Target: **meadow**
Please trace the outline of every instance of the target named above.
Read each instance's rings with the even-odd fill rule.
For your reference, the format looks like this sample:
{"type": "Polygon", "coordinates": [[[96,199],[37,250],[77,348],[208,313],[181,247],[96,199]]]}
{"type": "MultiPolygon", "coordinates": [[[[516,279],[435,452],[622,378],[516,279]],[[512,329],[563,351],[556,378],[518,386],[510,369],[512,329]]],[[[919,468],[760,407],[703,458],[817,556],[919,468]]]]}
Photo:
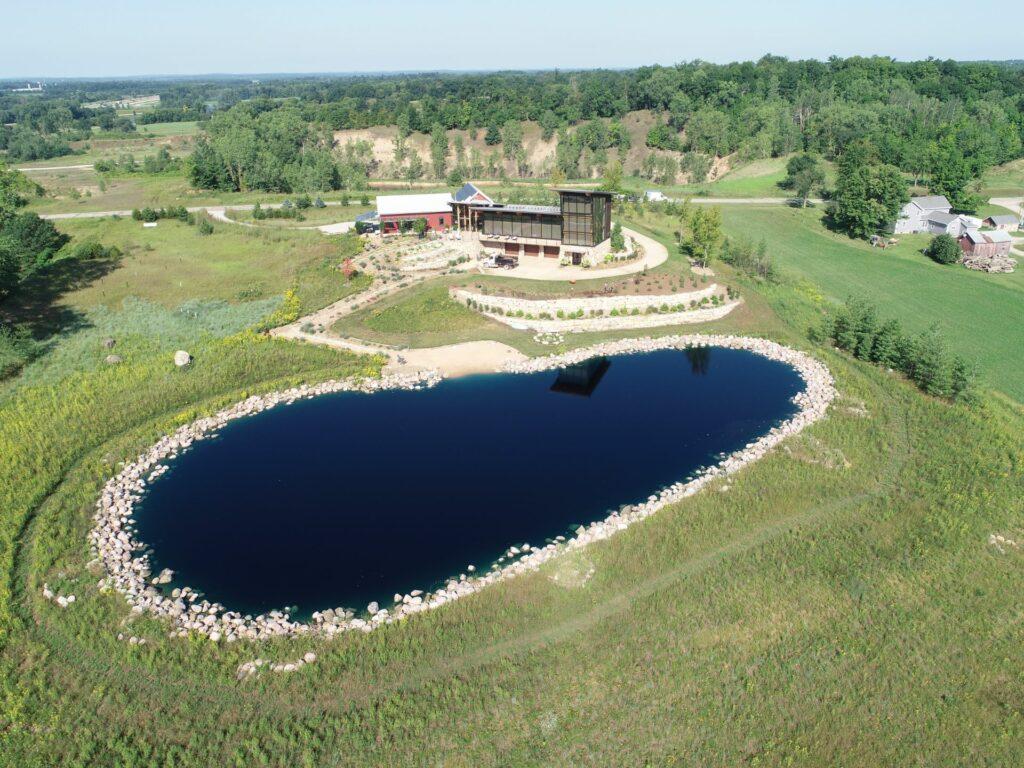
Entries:
{"type": "MultiPolygon", "coordinates": [[[[841,395],[828,418],[736,476],[612,538],[449,606],[367,635],[228,645],[197,637],[169,639],[165,624],[130,612],[121,596],[100,591],[86,541],[98,490],[116,468],[172,428],[256,392],[350,375],[378,375],[382,360],[266,337],[254,331],[294,286],[303,312],[367,286],[368,277],[346,282],[335,268],[346,246],[321,234],[218,225],[209,237],[175,220],[148,229],[129,219],[60,221],[67,233],[121,247],[123,258],[100,264],[67,263],[0,308],[8,316],[59,330],[46,352],[0,392],[0,766],[497,765],[1014,765],[1024,742],[1023,631],[1014,596],[1024,590],[1024,548],[990,543],[994,533],[1024,545],[1024,411],[1020,386],[1020,275],[990,276],[933,264],[919,252],[928,238],[905,238],[884,252],[827,231],[817,210],[765,207],[722,208],[729,235],[766,239],[782,278],[773,284],[751,279],[716,261],[716,280],[739,289],[745,304],[724,320],[682,330],[764,335],[811,352],[833,371],[841,395]],[[807,338],[835,301],[860,291],[914,330],[938,319],[953,345],[979,357],[984,379],[975,404],[951,404],[925,396],[899,377],[807,338]],[[287,662],[312,649],[319,659],[299,672],[236,680],[237,666],[258,657],[287,662]],[[78,600],[65,610],[42,598],[42,583],[78,600]],[[178,347],[196,356],[186,371],[171,363],[178,347]],[[145,645],[130,645],[117,635],[145,637],[145,645]],[[115,366],[102,361],[111,351],[124,358],[115,366]]],[[[412,347],[475,338],[497,338],[533,355],[554,351],[448,300],[447,287],[457,282],[543,293],[565,292],[567,285],[455,275],[412,287],[340,321],[339,332],[412,347]]],[[[672,257],[654,272],[693,279],[671,236],[678,223],[648,211],[626,222],[664,241],[672,257]]],[[[570,335],[562,348],[629,334],[570,335]]]]}
{"type": "MultiPolygon", "coordinates": [[[[607,541],[443,609],[368,635],[219,646],[199,638],[170,640],[159,622],[129,613],[121,597],[98,591],[85,542],[96,492],[115,465],[175,425],[253,391],[372,369],[373,364],[319,348],[240,335],[202,345],[190,372],[174,371],[167,349],[128,365],[86,373],[57,387],[28,387],[0,406],[6,462],[0,468],[4,570],[0,604],[5,755],[13,765],[453,765],[630,764],[882,765],[950,762],[1011,764],[1024,731],[1018,716],[1022,629],[1011,596],[1024,588],[1024,552],[990,546],[992,532],[1019,538],[1023,487],[1020,406],[985,395],[974,408],[931,400],[890,374],[821,347],[812,348],[835,373],[842,398],[827,420],[722,486],[677,505],[607,541]],[[319,660],[299,673],[236,681],[235,668],[254,657],[291,660],[311,649],[319,660]],[[64,611],[40,596],[43,581],[79,600],[64,611]],[[116,640],[118,632],[147,638],[142,647],[116,640]]],[[[801,330],[820,316],[820,302],[789,283],[761,289],[772,314],[763,329],[784,342],[807,347],[801,330]]]]}

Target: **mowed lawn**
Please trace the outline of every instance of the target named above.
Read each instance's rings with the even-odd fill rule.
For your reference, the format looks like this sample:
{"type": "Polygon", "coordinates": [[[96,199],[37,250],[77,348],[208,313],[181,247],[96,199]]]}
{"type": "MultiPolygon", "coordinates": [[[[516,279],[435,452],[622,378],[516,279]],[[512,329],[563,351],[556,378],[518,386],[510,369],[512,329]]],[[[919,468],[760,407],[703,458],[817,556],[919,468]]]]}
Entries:
{"type": "Polygon", "coordinates": [[[854,293],[868,297],[878,305],[883,316],[898,318],[909,330],[920,331],[937,322],[955,350],[978,363],[985,382],[1024,402],[1024,271],[1002,276],[969,271],[958,265],[944,266],[934,263],[920,252],[931,239],[926,235],[901,236],[899,246],[881,250],[826,229],[821,222],[822,210],[760,207],[723,208],[724,227],[729,235],[767,241],[771,256],[785,273],[806,279],[820,288],[827,298],[839,301],[854,293]]]}
{"type": "Polygon", "coordinates": [[[169,122],[142,124],[137,127],[137,132],[141,134],[147,134],[155,136],[194,135],[199,132],[198,121],[183,121],[181,122],[169,122]]]}

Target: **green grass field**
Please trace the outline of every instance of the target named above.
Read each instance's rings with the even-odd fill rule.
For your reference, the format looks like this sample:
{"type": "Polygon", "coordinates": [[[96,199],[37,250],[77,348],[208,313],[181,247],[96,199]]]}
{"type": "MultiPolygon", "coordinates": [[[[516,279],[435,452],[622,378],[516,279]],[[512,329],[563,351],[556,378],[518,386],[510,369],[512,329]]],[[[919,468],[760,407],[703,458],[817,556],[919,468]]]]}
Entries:
{"type": "Polygon", "coordinates": [[[884,315],[899,318],[907,328],[917,332],[936,322],[957,351],[977,361],[987,382],[1019,400],[1024,401],[1024,341],[1024,324],[1020,308],[1024,305],[1024,273],[1019,271],[1009,275],[991,275],[964,269],[958,265],[940,266],[920,253],[931,238],[924,235],[900,236],[900,245],[883,250],[825,229],[820,223],[821,211],[786,208],[733,208],[723,207],[724,227],[730,235],[768,241],[770,253],[783,270],[816,286],[830,299],[841,300],[852,294],[867,296],[879,305],[884,315]]]}
{"type": "MultiPolygon", "coordinates": [[[[745,198],[772,197],[785,197],[792,194],[778,185],[786,177],[785,168],[789,157],[782,157],[755,161],[739,165],[713,182],[690,184],[656,185],[643,179],[634,177],[625,181],[625,186],[632,191],[638,191],[646,189],[659,189],[671,197],[684,197],[688,196],[745,198]]],[[[831,163],[826,163],[826,185],[834,183],[834,169],[831,163]]]]}
{"type": "Polygon", "coordinates": [[[1024,196],[1024,158],[990,169],[983,177],[981,183],[982,194],[986,197],[1017,197],[1024,196]]]}
{"type": "MultiPolygon", "coordinates": [[[[94,240],[120,248],[125,255],[111,270],[84,284],[75,284],[61,299],[67,306],[82,309],[102,304],[115,307],[128,297],[138,297],[171,308],[191,299],[235,301],[243,291],[256,298],[279,294],[296,281],[305,268],[318,264],[336,252],[336,244],[318,232],[275,232],[215,223],[215,234],[201,237],[195,227],[173,220],[160,221],[156,228],[145,228],[133,219],[106,219],[61,220],[57,226],[78,240],[94,240]]],[[[28,286],[28,295],[54,282],[51,275],[44,273],[28,286]]]]}
{"type": "Polygon", "coordinates": [[[181,135],[192,136],[198,134],[199,130],[199,123],[196,121],[184,121],[180,122],[172,122],[141,124],[137,126],[137,132],[141,134],[146,134],[160,137],[181,135]]]}
{"type": "MultiPolygon", "coordinates": [[[[16,765],[416,765],[466,766],[739,764],[776,765],[1013,764],[1024,729],[1016,714],[1023,634],[1012,595],[1024,588],[1024,555],[1012,549],[1002,554],[986,543],[991,532],[1019,536],[1023,493],[1020,408],[992,398],[974,409],[934,402],[886,373],[818,347],[838,379],[842,399],[826,422],[733,479],[729,493],[706,492],[582,553],[443,609],[366,636],[216,646],[201,640],[169,640],[159,622],[130,615],[119,596],[99,594],[84,543],[96,492],[118,458],[132,455],[164,430],[248,392],[355,371],[356,360],[306,345],[250,340],[204,344],[189,375],[175,374],[165,350],[125,367],[105,368],[58,386],[25,389],[1,408],[5,461],[0,467],[4,578],[0,598],[5,755],[16,765]],[[284,660],[313,649],[320,659],[301,673],[236,682],[235,667],[255,656],[284,660]],[[75,607],[62,611],[39,595],[43,580],[79,597],[75,607]],[[584,587],[560,587],[554,575],[593,569],[584,587]],[[147,637],[142,648],[116,641],[117,631],[147,637]]],[[[784,285],[765,289],[773,336],[797,345],[816,308],[804,293],[784,285]]]]}
{"type": "MultiPolygon", "coordinates": [[[[989,276],[932,264],[918,252],[928,239],[914,236],[883,252],[826,231],[819,210],[723,207],[728,232],[766,240],[783,280],[761,284],[715,262],[716,280],[738,287],[746,303],[725,320],[683,330],[761,334],[810,351],[832,370],[841,396],[827,418],[718,488],[699,494],[604,542],[454,604],[368,635],[216,645],[202,638],[170,639],[163,623],[131,613],[121,596],[100,592],[86,540],[98,491],[115,469],[170,429],[253,393],[348,375],[376,375],[382,362],[245,331],[278,306],[282,292],[297,282],[304,311],[323,305],[369,282],[345,283],[334,268],[339,242],[315,232],[267,231],[222,224],[207,238],[177,221],[146,230],[132,220],[61,221],[77,240],[96,238],[127,251],[120,263],[55,263],[54,290],[30,284],[27,298],[0,303],[0,311],[56,329],[47,352],[0,392],[0,766],[339,766],[736,765],[771,766],[1016,765],[1024,738],[1024,629],[1014,597],[1024,589],[1024,549],[991,546],[992,533],[1024,543],[1024,409],[1021,405],[1021,275],[989,276]],[[807,340],[828,302],[861,291],[913,329],[937,319],[956,346],[980,357],[986,382],[975,405],[952,405],[926,397],[899,377],[807,340]],[[236,680],[237,665],[255,658],[289,661],[312,649],[319,660],[299,672],[236,680]],[[78,601],[64,611],[40,595],[44,581],[78,601]],[[188,371],[176,370],[170,358],[179,347],[196,355],[188,371]],[[121,365],[104,364],[106,337],[115,338],[121,365]],[[146,638],[142,647],[116,640],[118,632],[146,638]],[[560,577],[592,570],[582,587],[560,577]]],[[[568,286],[467,275],[417,285],[342,320],[337,330],[363,338],[416,345],[492,337],[536,355],[553,350],[448,300],[446,287],[455,283],[563,294],[568,286]]],[[[650,213],[628,224],[664,240],[672,256],[658,271],[682,279],[691,273],[670,238],[674,223],[650,213]]],[[[632,334],[569,335],[566,347],[632,334]]]]}

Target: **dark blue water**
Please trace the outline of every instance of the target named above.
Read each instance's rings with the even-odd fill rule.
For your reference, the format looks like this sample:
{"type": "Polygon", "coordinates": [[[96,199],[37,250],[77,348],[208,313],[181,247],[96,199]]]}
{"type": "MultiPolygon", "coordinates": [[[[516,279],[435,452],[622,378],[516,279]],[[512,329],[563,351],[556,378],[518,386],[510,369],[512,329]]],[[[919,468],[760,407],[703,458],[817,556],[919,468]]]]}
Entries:
{"type": "Polygon", "coordinates": [[[446,381],[431,390],[321,396],[228,424],[217,439],[201,442],[172,463],[172,470],[156,481],[138,509],[138,538],[154,549],[154,568],[172,567],[176,584],[187,584],[232,609],[251,614],[296,605],[295,616],[338,605],[362,609],[372,599],[389,605],[393,593],[430,588],[473,563],[482,571],[511,545],[539,544],[580,524],[603,518],[610,508],[639,500],[757,437],[796,411],[790,400],[804,385],[792,368],[748,352],[715,348],[621,356],[560,374],[482,375],[446,381]]]}

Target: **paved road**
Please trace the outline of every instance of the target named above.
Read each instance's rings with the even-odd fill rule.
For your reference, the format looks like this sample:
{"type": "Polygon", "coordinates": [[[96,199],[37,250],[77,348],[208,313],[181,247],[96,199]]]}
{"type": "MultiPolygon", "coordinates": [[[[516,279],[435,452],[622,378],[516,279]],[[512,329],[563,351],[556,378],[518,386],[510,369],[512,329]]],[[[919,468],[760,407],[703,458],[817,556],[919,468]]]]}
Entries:
{"type": "MultiPolygon", "coordinates": [[[[690,201],[699,204],[733,205],[787,205],[793,202],[791,198],[775,197],[741,198],[725,198],[695,197],[690,201]]],[[[131,216],[131,210],[112,210],[108,211],[92,211],[40,214],[41,218],[54,220],[82,218],[99,218],[113,216],[131,216]]],[[[234,205],[212,205],[187,207],[189,212],[207,212],[213,210],[224,211],[228,210],[247,211],[253,208],[254,204],[238,204],[234,205]]],[[[262,204],[262,208],[280,208],[281,204],[266,203],[262,204]]],[[[340,206],[340,201],[326,201],[327,206],[340,206]]],[[[811,199],[808,203],[819,204],[824,201],[817,199],[811,199]]]]}
{"type": "MultiPolygon", "coordinates": [[[[54,220],[88,218],[100,218],[114,216],[131,216],[132,210],[89,211],[60,213],[39,214],[41,218],[54,220]]],[[[243,211],[254,209],[254,204],[247,204],[194,206],[186,207],[190,213],[219,211],[222,215],[226,210],[243,211]]],[[[269,209],[282,207],[282,203],[263,203],[262,208],[269,209]]],[[[340,201],[326,201],[325,206],[341,206],[340,201]]]]}

